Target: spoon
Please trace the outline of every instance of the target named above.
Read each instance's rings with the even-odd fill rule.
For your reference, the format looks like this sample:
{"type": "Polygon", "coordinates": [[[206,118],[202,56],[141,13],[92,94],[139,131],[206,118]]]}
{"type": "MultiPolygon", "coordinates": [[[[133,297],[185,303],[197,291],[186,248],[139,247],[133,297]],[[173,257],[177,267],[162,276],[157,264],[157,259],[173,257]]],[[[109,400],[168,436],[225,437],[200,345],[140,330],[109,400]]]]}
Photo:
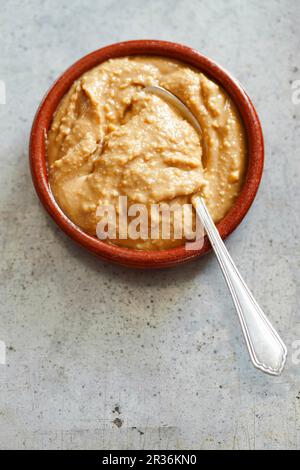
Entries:
{"type": "MultiPolygon", "coordinates": [[[[280,375],[286,362],[287,350],[285,345],[278,334],[265,315],[254,298],[240,274],[221,238],[217,229],[210,215],[203,198],[199,196],[195,196],[192,201],[197,214],[201,221],[215,253],[232,297],[234,305],[235,305],[246,343],[252,362],[255,367],[268,374],[273,375],[280,375]]],[[[144,91],[154,94],[166,100],[182,112],[181,113],[194,127],[202,136],[202,129],[197,119],[184,103],[174,94],[159,86],[149,86],[144,88],[144,91]]]]}

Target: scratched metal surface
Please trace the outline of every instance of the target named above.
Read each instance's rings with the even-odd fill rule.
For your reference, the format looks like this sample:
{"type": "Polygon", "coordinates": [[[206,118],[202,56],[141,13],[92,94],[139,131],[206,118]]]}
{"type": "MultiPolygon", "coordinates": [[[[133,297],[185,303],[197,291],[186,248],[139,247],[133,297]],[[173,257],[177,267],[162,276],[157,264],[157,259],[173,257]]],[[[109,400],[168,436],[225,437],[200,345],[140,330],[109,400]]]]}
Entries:
{"type": "Polygon", "coordinates": [[[299,134],[300,106],[292,103],[291,82],[300,78],[299,1],[205,1],[127,0],[123,8],[115,0],[89,1],[56,0],[51,2],[21,1],[0,2],[0,80],[6,84],[6,105],[0,105],[1,301],[0,339],[6,343],[6,365],[0,365],[0,448],[50,448],[163,449],[300,448],[300,359],[295,341],[300,339],[299,294],[299,134]],[[39,101],[53,80],[69,65],[86,53],[109,43],[134,38],[158,38],[185,43],[210,56],[232,72],[244,85],[255,103],[263,124],[266,147],[266,164],[261,190],[247,218],[226,243],[256,296],[286,341],[290,352],[286,369],[281,377],[272,378],[253,370],[244,347],[237,319],[215,259],[210,255],[198,262],[163,272],[136,272],[102,263],[67,240],[40,207],[31,184],[27,161],[27,145],[30,126],[39,101]]]}

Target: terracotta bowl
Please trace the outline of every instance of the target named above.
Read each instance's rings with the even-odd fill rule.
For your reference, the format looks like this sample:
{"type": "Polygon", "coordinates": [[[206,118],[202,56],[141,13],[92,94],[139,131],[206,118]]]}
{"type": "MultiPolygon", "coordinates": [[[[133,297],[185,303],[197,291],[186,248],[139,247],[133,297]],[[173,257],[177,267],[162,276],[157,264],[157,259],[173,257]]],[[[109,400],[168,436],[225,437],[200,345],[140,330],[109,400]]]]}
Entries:
{"type": "Polygon", "coordinates": [[[102,259],[130,267],[141,268],[164,268],[180,264],[199,257],[209,251],[211,247],[209,242],[206,238],[203,247],[197,251],[186,250],[184,246],[162,251],[153,252],[139,251],[110,245],[86,233],[68,219],[56,203],[51,191],[48,181],[46,157],[45,134],[50,127],[53,115],[62,97],[69,89],[73,82],[85,72],[97,65],[111,58],[140,54],[162,56],[177,59],[193,66],[203,72],[221,85],[231,97],[237,106],[246,130],[248,150],[248,166],[245,182],[242,190],[234,205],[217,226],[223,240],[237,227],[248,211],[258,190],[263,168],[264,154],[263,138],[260,122],[254,107],[246,92],[238,82],[226,71],[210,59],[204,56],[195,50],[180,44],[153,40],[136,40],[111,45],[97,50],[82,58],[64,72],[50,89],[40,105],[33,123],[30,139],[30,163],[33,182],[37,193],[43,206],[62,230],[75,241],[102,259]]]}

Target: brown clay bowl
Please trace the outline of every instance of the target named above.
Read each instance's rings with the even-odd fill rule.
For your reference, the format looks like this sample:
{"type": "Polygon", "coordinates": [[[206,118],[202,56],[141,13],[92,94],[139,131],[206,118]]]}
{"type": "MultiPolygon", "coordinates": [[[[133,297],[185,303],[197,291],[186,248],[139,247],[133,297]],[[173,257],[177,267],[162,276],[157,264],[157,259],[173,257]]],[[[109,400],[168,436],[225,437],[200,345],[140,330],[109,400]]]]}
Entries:
{"type": "Polygon", "coordinates": [[[64,72],[47,93],[38,110],[34,120],[31,132],[29,153],[32,178],[37,193],[43,206],[62,230],[75,241],[102,259],[130,267],[147,269],[171,267],[199,257],[208,252],[212,248],[206,238],[203,247],[197,251],[186,250],[184,246],[162,251],[150,252],[133,250],[108,244],[86,233],[68,219],[56,203],[49,186],[47,172],[45,134],[51,125],[52,117],[62,97],[69,89],[73,82],[85,72],[109,58],[140,54],[162,56],[177,59],[195,67],[220,84],[232,98],[240,113],[246,131],[248,151],[248,166],[245,182],[242,190],[234,205],[224,218],[217,225],[220,235],[224,239],[238,226],[251,206],[258,189],[263,169],[264,153],[263,137],[260,122],[254,107],[246,92],[238,82],[226,71],[210,59],[204,56],[195,50],[180,44],[154,40],[135,40],[111,45],[95,51],[82,58],[64,72]]]}

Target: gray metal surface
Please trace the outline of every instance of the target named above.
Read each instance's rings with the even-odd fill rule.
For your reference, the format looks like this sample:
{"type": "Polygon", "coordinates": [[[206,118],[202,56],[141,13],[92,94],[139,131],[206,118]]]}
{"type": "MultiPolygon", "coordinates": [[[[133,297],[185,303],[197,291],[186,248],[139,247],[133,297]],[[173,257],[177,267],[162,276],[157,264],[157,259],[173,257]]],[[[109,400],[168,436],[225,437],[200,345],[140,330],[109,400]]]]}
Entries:
{"type": "Polygon", "coordinates": [[[0,81],[6,85],[6,104],[0,104],[0,199],[1,229],[0,340],[6,343],[6,364],[0,364],[0,448],[104,448],[108,449],[145,448],[165,449],[300,448],[300,379],[299,254],[299,140],[300,105],[292,102],[292,82],[300,78],[300,41],[298,29],[300,10],[298,1],[177,1],[155,0],[151,2],[128,0],[121,9],[120,2],[108,0],[100,2],[55,0],[50,2],[0,2],[0,81]],[[69,64],[90,51],[110,43],[133,38],[155,38],[181,42],[196,48],[228,69],[242,82],[256,105],[263,125],[266,148],[265,172],[260,191],[247,217],[226,244],[253,293],[286,343],[290,352],[284,374],[279,377],[269,377],[253,369],[246,353],[235,312],[216,261],[212,255],[178,268],[160,272],[138,272],[105,264],[73,244],[61,233],[39,205],[32,186],[27,162],[27,145],[31,123],[41,97],[52,82],[69,64]]]}

